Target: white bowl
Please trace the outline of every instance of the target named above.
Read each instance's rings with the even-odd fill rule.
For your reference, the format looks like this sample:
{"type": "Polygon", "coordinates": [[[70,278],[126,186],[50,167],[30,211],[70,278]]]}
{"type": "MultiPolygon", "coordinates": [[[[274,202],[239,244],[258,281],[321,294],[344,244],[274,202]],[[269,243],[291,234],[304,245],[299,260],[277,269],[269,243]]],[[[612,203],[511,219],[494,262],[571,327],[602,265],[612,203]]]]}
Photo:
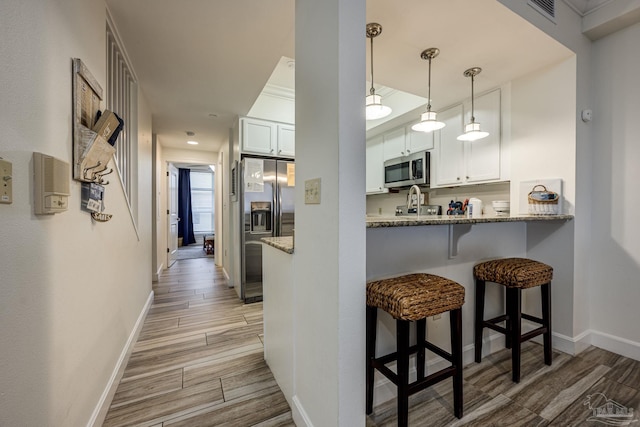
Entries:
{"type": "Polygon", "coordinates": [[[510,212],[510,203],[511,202],[507,201],[497,200],[499,201],[492,201],[492,206],[496,214],[506,214],[510,212]]]}

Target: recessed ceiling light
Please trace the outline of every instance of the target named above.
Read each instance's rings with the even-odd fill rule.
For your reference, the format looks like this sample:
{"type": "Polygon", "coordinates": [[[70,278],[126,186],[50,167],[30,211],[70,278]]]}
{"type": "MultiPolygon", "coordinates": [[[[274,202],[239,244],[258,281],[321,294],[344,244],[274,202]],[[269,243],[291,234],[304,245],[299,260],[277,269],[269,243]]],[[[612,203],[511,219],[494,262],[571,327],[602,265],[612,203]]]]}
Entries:
{"type": "Polygon", "coordinates": [[[193,145],[197,145],[200,144],[196,141],[190,140],[186,142],[188,143],[187,144],[193,145]]]}

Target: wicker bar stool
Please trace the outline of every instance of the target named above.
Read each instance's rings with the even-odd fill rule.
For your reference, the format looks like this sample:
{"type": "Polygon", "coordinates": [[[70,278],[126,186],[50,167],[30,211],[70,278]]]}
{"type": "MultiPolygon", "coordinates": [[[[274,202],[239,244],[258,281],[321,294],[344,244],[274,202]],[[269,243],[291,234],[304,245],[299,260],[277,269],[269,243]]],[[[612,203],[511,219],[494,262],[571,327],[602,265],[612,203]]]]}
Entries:
{"type": "Polygon", "coordinates": [[[505,335],[507,348],[511,348],[512,354],[512,380],[517,384],[520,380],[521,343],[542,334],[544,346],[544,360],[546,365],[551,365],[552,361],[551,328],[551,297],[550,286],[553,274],[553,267],[540,262],[523,258],[508,258],[483,262],[475,265],[473,271],[476,285],[475,308],[475,362],[481,362],[483,328],[489,328],[505,335]],[[506,314],[484,321],[484,306],[486,282],[492,282],[505,286],[506,290],[506,314]],[[521,290],[540,286],[542,301],[542,318],[535,317],[521,312],[521,290]],[[521,333],[521,318],[538,323],[540,327],[526,333],[521,333]],[[501,321],[505,321],[505,327],[497,326],[501,321]]]}
{"type": "Polygon", "coordinates": [[[408,399],[410,395],[453,376],[454,400],[454,412],[456,417],[461,418],[463,413],[462,376],[462,323],[461,308],[464,303],[465,289],[458,283],[436,275],[420,273],[407,275],[367,283],[366,334],[366,357],[367,361],[366,382],[366,412],[370,415],[373,411],[374,370],[377,369],[397,386],[398,394],[398,426],[408,426],[408,399]],[[375,351],[378,308],[384,310],[396,319],[396,333],[397,345],[396,352],[376,358],[375,351]],[[443,313],[450,312],[451,341],[451,354],[425,340],[427,317],[443,313]],[[425,377],[425,348],[451,362],[451,366],[429,375],[425,377]],[[409,356],[416,352],[417,380],[409,384],[409,356]],[[416,345],[410,346],[409,330],[411,321],[416,321],[416,345]],[[385,365],[393,361],[397,361],[397,374],[385,365]]]}

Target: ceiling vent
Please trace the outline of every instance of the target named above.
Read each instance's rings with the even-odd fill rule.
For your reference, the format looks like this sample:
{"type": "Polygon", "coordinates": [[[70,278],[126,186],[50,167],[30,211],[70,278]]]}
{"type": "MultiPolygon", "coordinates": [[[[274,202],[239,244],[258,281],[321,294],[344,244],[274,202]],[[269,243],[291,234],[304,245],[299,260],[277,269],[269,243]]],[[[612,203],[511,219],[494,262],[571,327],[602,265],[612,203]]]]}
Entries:
{"type": "Polygon", "coordinates": [[[550,20],[555,23],[555,0],[528,0],[528,4],[544,16],[550,20]]]}

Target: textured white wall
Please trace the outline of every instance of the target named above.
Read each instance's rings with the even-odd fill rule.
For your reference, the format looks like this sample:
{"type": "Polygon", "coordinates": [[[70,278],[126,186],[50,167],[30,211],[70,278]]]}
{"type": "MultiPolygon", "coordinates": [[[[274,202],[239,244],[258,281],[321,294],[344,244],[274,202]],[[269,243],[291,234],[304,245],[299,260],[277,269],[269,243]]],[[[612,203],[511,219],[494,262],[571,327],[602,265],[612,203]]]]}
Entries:
{"type": "Polygon", "coordinates": [[[0,155],[14,163],[14,204],[0,206],[0,345],[0,394],[0,425],[22,425],[79,426],[88,422],[105,388],[126,342],[151,290],[150,161],[150,114],[142,101],[140,128],[139,225],[140,241],[136,236],[122,190],[115,177],[106,189],[106,212],[113,214],[113,220],[104,224],[93,223],[88,214],[80,210],[80,184],[72,180],[69,211],[53,216],[33,216],[32,151],[39,151],[72,163],[71,92],[71,58],[80,57],[105,89],[105,6],[102,0],[71,0],[62,2],[4,1],[0,21],[2,71],[0,77],[0,127],[0,155]]]}
{"type": "Polygon", "coordinates": [[[592,212],[594,223],[592,234],[589,293],[590,327],[594,330],[635,342],[636,348],[636,358],[640,359],[640,331],[637,326],[640,322],[637,305],[640,300],[640,288],[637,281],[640,276],[640,224],[637,219],[640,206],[637,184],[640,180],[640,149],[637,136],[637,121],[640,114],[640,89],[635,71],[640,65],[640,58],[637,54],[637,45],[640,38],[640,23],[594,42],[592,76],[595,89],[594,98],[599,101],[593,105],[594,160],[591,166],[593,177],[593,195],[592,212]]]}

